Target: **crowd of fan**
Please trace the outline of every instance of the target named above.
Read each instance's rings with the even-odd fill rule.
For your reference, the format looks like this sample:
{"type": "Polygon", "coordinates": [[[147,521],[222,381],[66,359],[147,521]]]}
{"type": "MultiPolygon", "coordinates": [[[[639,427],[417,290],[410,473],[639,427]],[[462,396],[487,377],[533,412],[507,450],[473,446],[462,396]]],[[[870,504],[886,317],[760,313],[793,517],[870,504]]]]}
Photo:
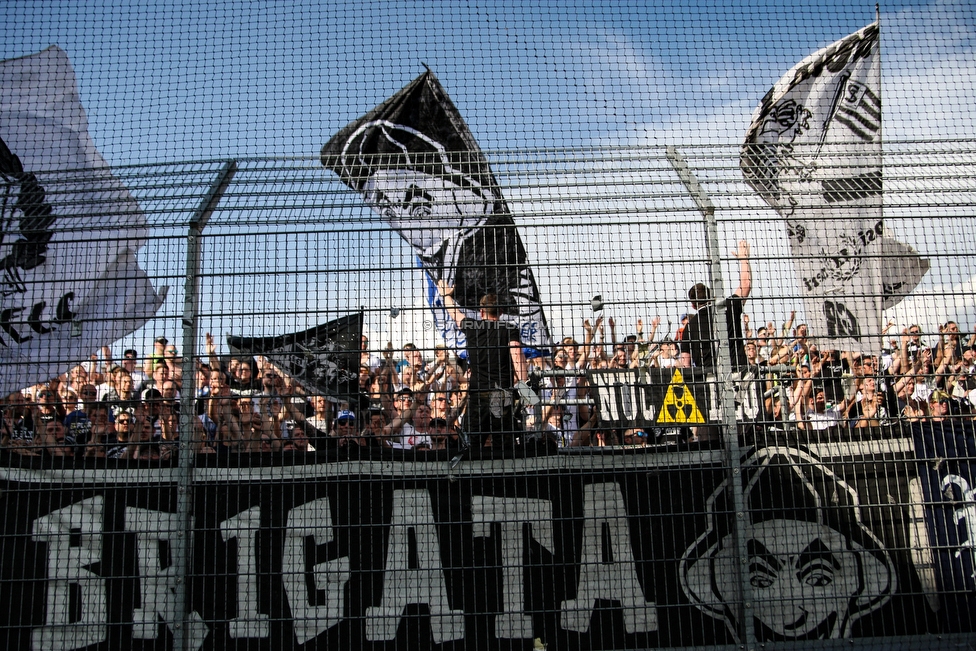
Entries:
{"type": "MultiPolygon", "coordinates": [[[[791,435],[787,440],[834,441],[870,435],[911,435],[900,427],[920,422],[961,421],[976,419],[976,331],[965,335],[953,320],[940,325],[938,333],[924,333],[919,325],[913,325],[892,336],[893,323],[889,322],[881,335],[886,339],[881,355],[866,355],[820,346],[808,333],[807,324],[794,325],[795,311],[779,328],[770,321],[753,331],[748,313],[743,315],[733,334],[731,364],[736,387],[736,419],[739,434],[747,433],[756,438],[768,432],[791,435]]],[[[655,341],[660,319],[652,319],[650,336],[645,338],[642,320],[637,322],[636,332],[618,341],[613,320],[609,320],[611,340],[604,345],[602,318],[593,325],[585,322],[586,339],[581,347],[573,338],[564,339],[551,360],[539,359],[535,363],[558,369],[687,368],[695,366],[683,336],[691,315],[684,315],[676,333],[655,341]]],[[[593,406],[572,404],[589,394],[586,377],[547,377],[543,399],[567,399],[568,405],[549,407],[541,414],[542,430],[554,437],[561,446],[614,445],[646,445],[655,443],[697,441],[700,434],[716,434],[714,428],[648,426],[620,429],[602,427],[593,406]]]]}
{"type": "Polygon", "coordinates": [[[760,397],[760,408],[754,419],[764,429],[785,430],[806,433],[807,440],[842,440],[870,432],[898,436],[910,434],[904,426],[922,422],[940,422],[948,419],[969,420],[976,414],[976,332],[965,336],[953,320],[942,324],[937,333],[924,333],[919,325],[912,325],[891,337],[893,323],[889,322],[882,333],[885,340],[881,356],[862,355],[828,347],[822,349],[808,334],[807,326],[802,324],[792,329],[793,315],[779,332],[770,322],[753,333],[745,316],[742,366],[740,370],[755,378],[756,395],[760,397]]]}
{"type": "MultiPolygon", "coordinates": [[[[461,450],[468,374],[463,360],[441,344],[427,358],[415,345],[371,351],[364,337],[360,365],[360,398],[343,401],[311,394],[264,357],[217,356],[212,337],[207,334],[207,358],[196,365],[194,378],[184,378],[177,350],[162,337],[156,339],[153,352],[145,357],[131,349],[115,364],[108,349],[57,379],[7,395],[3,405],[2,447],[16,454],[137,459],[170,458],[179,444],[181,401],[193,399],[193,436],[188,447],[197,454],[237,452],[310,452],[327,449],[461,450]]],[[[742,340],[735,340],[755,388],[757,412],[739,414],[739,424],[749,420],[754,428],[785,428],[840,436],[858,429],[971,415],[976,409],[976,334],[964,336],[954,321],[944,324],[930,347],[918,325],[903,329],[878,358],[822,349],[792,317],[779,328],[770,322],[752,332],[748,315],[742,315],[742,340]]],[[[693,364],[679,345],[689,318],[684,317],[678,331],[657,339],[661,319],[654,317],[645,336],[643,321],[636,322],[636,330],[620,339],[613,318],[584,322],[583,342],[567,337],[560,340],[551,355],[529,361],[544,378],[536,387],[542,404],[524,411],[524,430],[515,434],[523,441],[542,441],[553,447],[640,446],[662,442],[665,431],[655,428],[612,429],[602,425],[585,370],[688,367],[693,364]],[[551,370],[579,371],[561,374],[545,373],[551,370]]],[[[689,428],[678,433],[683,439],[694,438],[697,433],[689,428]]]]}

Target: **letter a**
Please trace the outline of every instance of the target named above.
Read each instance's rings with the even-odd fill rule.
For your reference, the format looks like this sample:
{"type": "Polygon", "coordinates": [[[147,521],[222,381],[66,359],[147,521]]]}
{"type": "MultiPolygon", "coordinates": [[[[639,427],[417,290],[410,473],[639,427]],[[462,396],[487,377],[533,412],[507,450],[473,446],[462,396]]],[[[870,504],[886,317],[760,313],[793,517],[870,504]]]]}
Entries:
{"type": "Polygon", "coordinates": [[[394,492],[392,519],[388,543],[381,606],[367,608],[366,637],[369,641],[394,639],[404,608],[410,604],[428,604],[430,612],[432,635],[434,643],[464,638],[464,611],[450,609],[435,522],[427,490],[399,490],[394,492]],[[411,532],[415,540],[416,557],[411,559],[411,532]]]}
{"type": "Polygon", "coordinates": [[[603,483],[586,486],[584,498],[584,525],[580,577],[575,599],[564,601],[561,606],[562,614],[561,620],[563,629],[581,632],[588,631],[596,599],[619,601],[623,612],[626,633],[631,633],[658,630],[656,612],[654,602],[647,602],[637,577],[625,507],[617,483],[603,483]],[[605,550],[603,535],[605,526],[609,532],[609,550],[605,550]],[[613,558],[604,558],[604,551],[609,551],[613,558]]]}

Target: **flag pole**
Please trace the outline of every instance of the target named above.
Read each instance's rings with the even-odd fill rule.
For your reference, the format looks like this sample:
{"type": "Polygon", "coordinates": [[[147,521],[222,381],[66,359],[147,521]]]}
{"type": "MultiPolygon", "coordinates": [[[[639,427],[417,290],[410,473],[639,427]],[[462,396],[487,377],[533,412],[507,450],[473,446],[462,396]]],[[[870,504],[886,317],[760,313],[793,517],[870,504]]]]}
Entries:
{"type": "MultiPolygon", "coordinates": [[[[731,352],[732,343],[726,324],[726,305],[715,207],[683,157],[675,146],[669,144],[665,151],[668,160],[704,218],[706,245],[710,262],[710,277],[714,307],[712,311],[712,337],[718,341],[716,376],[708,375],[705,380],[713,382],[711,393],[720,395],[720,403],[726,468],[731,470],[733,478],[739,478],[741,474],[743,451],[739,445],[735,409],[735,388],[732,381],[731,352]]],[[[734,604],[738,621],[743,622],[742,629],[746,643],[745,648],[753,649],[757,646],[754,628],[751,624],[754,620],[753,595],[743,568],[749,556],[747,545],[746,519],[740,519],[734,529],[736,557],[740,560],[735,565],[742,598],[734,604]]],[[[748,505],[741,482],[733,481],[729,485],[735,510],[740,516],[748,511],[748,505]]]]}
{"type": "MultiPolygon", "coordinates": [[[[878,141],[879,145],[879,167],[881,175],[881,193],[879,197],[879,218],[886,235],[888,232],[884,225],[884,207],[885,203],[884,182],[884,178],[885,174],[884,170],[883,123],[883,112],[879,121],[878,141]]],[[[878,87],[879,97],[883,97],[883,61],[881,55],[880,3],[876,2],[875,6],[876,18],[876,23],[878,27],[878,36],[877,40],[878,54],[878,65],[879,69],[878,80],[878,87]]],[[[885,322],[884,314],[885,310],[883,296],[880,305],[879,325],[885,322]]],[[[884,336],[882,333],[880,336],[882,348],[884,345],[884,336]]],[[[885,261],[884,256],[881,260],[881,265],[884,269],[885,261]]],[[[884,254],[883,248],[881,253],[884,254]]]]}

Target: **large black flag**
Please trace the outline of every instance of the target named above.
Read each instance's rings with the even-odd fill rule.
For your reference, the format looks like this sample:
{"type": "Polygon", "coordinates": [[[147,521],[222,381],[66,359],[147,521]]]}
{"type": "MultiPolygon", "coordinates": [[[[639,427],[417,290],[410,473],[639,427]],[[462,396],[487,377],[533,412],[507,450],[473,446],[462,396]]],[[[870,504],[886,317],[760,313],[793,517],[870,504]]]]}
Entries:
{"type": "MultiPolygon", "coordinates": [[[[322,147],[322,164],[338,174],[344,183],[361,193],[366,203],[381,215],[412,246],[432,284],[442,279],[455,287],[455,299],[467,316],[477,317],[479,300],[488,293],[497,295],[503,318],[519,324],[523,343],[537,347],[549,344],[549,335],[536,284],[526,254],[505,200],[486,160],[461,116],[435,76],[429,70],[363,117],[344,127],[322,147]]],[[[427,295],[438,326],[447,343],[463,349],[464,339],[444,310],[440,297],[434,289],[427,295]]]]}
{"type": "Polygon", "coordinates": [[[341,399],[354,400],[358,395],[358,374],[360,359],[360,344],[362,329],[362,314],[358,312],[328,322],[304,331],[271,337],[248,338],[228,335],[227,340],[230,350],[235,354],[261,355],[300,384],[311,394],[319,394],[341,399]]]}

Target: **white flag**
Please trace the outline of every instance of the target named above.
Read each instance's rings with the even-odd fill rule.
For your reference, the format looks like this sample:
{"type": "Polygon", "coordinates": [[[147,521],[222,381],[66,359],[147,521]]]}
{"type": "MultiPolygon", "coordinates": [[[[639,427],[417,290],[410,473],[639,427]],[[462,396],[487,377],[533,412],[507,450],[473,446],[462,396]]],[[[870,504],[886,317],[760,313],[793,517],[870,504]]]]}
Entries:
{"type": "Polygon", "coordinates": [[[743,146],[740,165],[746,180],[784,218],[811,332],[831,347],[871,353],[880,352],[881,313],[913,290],[928,268],[928,260],[921,260],[912,248],[893,240],[885,233],[883,219],[881,100],[881,70],[879,26],[876,22],[805,58],[780,79],[757,106],[743,146]],[[903,255],[888,261],[885,255],[903,255]]]}
{"type": "Polygon", "coordinates": [[[55,377],[90,354],[141,327],[163,302],[136,260],[136,252],[144,245],[148,232],[144,214],[123,184],[113,175],[89,136],[86,112],[81,104],[74,72],[66,53],[55,45],[39,53],[0,62],[0,314],[0,395],[55,377]]]}
{"type": "Polygon", "coordinates": [[[909,245],[898,241],[885,235],[882,239],[882,273],[884,298],[883,303],[883,309],[887,311],[902,302],[918,285],[930,268],[930,260],[921,257],[917,251],[909,245]]]}

